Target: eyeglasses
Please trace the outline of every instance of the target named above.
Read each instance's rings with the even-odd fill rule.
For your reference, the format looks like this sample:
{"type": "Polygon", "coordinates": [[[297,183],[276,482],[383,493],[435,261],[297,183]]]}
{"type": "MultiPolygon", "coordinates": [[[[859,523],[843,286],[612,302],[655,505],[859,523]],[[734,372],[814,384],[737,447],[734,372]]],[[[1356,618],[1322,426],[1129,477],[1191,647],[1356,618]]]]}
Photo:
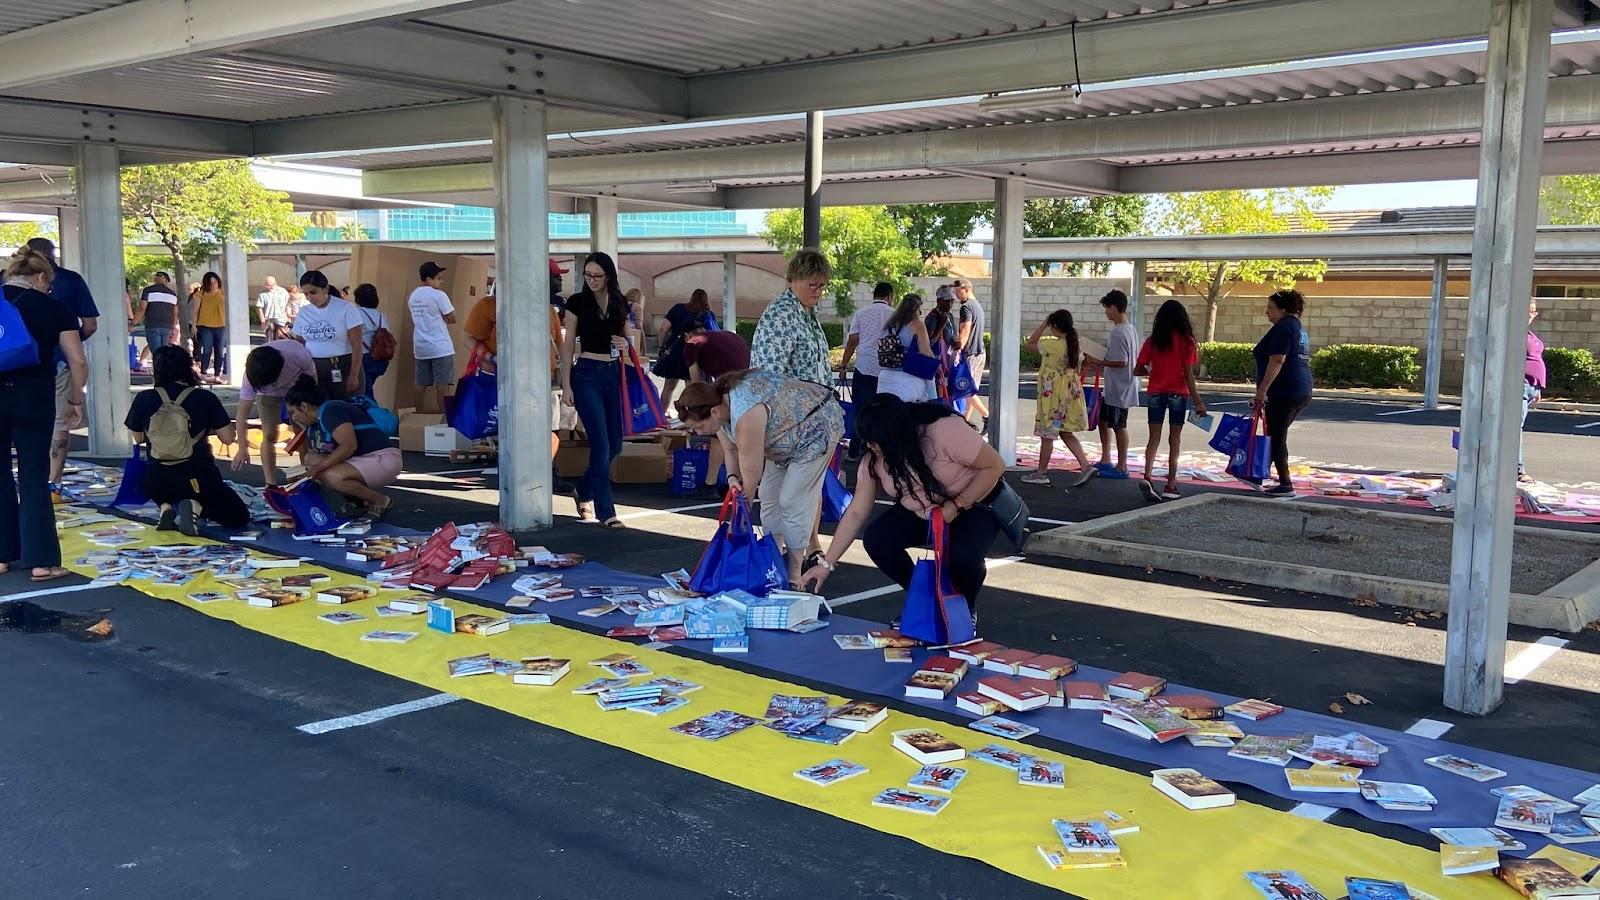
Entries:
{"type": "Polygon", "coordinates": [[[584,274],[585,279],[592,280],[602,280],[606,278],[606,274],[603,272],[593,272],[585,271],[584,274]]]}

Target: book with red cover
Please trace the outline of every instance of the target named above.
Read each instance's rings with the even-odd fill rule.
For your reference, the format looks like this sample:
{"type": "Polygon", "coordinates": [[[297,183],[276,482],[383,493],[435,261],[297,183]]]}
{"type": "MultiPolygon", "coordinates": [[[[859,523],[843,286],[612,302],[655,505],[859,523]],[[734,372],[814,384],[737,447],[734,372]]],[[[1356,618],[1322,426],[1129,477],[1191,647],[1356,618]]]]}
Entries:
{"type": "Polygon", "coordinates": [[[957,647],[953,647],[948,650],[949,655],[975,665],[982,665],[984,661],[989,655],[1007,649],[1002,645],[988,641],[977,641],[957,647]]]}
{"type": "Polygon", "coordinates": [[[918,667],[918,671],[927,672],[935,672],[954,675],[958,678],[964,677],[968,669],[968,664],[964,661],[948,656],[932,656],[925,660],[918,667]]]}
{"type": "Polygon", "coordinates": [[[1091,681],[1066,681],[1064,687],[1064,691],[1070,708],[1077,709],[1101,709],[1105,701],[1109,699],[1104,686],[1097,682],[1091,681]]]}
{"type": "Polygon", "coordinates": [[[422,590],[435,591],[442,590],[453,585],[456,576],[438,572],[431,571],[427,572],[420,572],[412,576],[409,587],[422,590]]]}
{"type": "Polygon", "coordinates": [[[1049,680],[1059,679],[1075,671],[1078,663],[1069,658],[1048,654],[1038,654],[1018,664],[1017,674],[1027,677],[1049,680]]]}
{"type": "Polygon", "coordinates": [[[1222,705],[1204,695],[1193,694],[1155,696],[1151,701],[1186,719],[1195,720],[1208,720],[1221,719],[1224,715],[1222,705]]]}
{"type": "Polygon", "coordinates": [[[1145,700],[1160,692],[1166,684],[1165,679],[1136,672],[1125,672],[1110,681],[1106,687],[1111,696],[1138,700],[1145,700]]]}
{"type": "Polygon", "coordinates": [[[1017,674],[1017,665],[1028,660],[1037,655],[1033,651],[1021,649],[1003,649],[988,655],[983,662],[984,669],[1011,675],[1017,674]]]}
{"type": "Polygon", "coordinates": [[[1022,711],[1040,708],[1048,705],[1052,693],[1048,686],[1042,686],[1035,680],[992,676],[979,680],[978,692],[984,695],[998,700],[1015,710],[1022,711]]]}
{"type": "Polygon", "coordinates": [[[411,564],[420,556],[421,548],[417,547],[404,550],[386,557],[382,560],[380,568],[385,569],[392,569],[411,564]]]}

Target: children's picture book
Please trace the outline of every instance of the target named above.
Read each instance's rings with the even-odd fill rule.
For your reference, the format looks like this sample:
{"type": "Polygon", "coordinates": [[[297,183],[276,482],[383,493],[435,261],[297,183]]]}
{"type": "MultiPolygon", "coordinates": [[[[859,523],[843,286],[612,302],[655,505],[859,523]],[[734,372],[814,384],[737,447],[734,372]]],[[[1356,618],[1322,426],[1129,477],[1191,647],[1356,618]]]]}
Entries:
{"type": "Polygon", "coordinates": [[[588,682],[573,689],[572,693],[581,695],[598,694],[603,691],[629,686],[629,679],[616,679],[603,677],[588,682]]]}
{"type": "Polygon", "coordinates": [[[1229,756],[1285,767],[1292,758],[1290,751],[1300,744],[1297,737],[1248,735],[1227,752],[1229,756]]]}
{"type": "Polygon", "coordinates": [[[397,643],[405,643],[419,636],[416,632],[393,631],[387,630],[376,630],[364,634],[361,640],[372,642],[397,643]]]}
{"type": "Polygon", "coordinates": [[[1549,807],[1557,814],[1579,810],[1579,805],[1534,788],[1524,785],[1516,785],[1492,789],[1490,793],[1496,797],[1513,799],[1540,803],[1549,807]]]}
{"type": "Polygon", "coordinates": [[[872,805],[886,808],[918,813],[926,815],[937,815],[950,802],[950,798],[903,788],[887,788],[878,794],[872,801],[872,805]]]}
{"type": "Polygon", "coordinates": [[[628,678],[640,676],[647,676],[653,674],[651,670],[635,659],[626,659],[600,665],[601,670],[616,678],[628,678]]]}
{"type": "Polygon", "coordinates": [[[689,699],[668,693],[664,693],[645,704],[627,707],[632,711],[658,716],[672,711],[689,704],[689,699]]]}
{"type": "Polygon", "coordinates": [[[340,611],[319,615],[318,618],[331,623],[338,624],[347,624],[362,621],[366,621],[367,617],[358,613],[344,611],[340,611]]]}
{"type": "Polygon", "coordinates": [[[1013,771],[1019,770],[1026,760],[1032,759],[1028,754],[995,744],[990,744],[968,753],[968,758],[1013,771]]]}
{"type": "Polygon", "coordinates": [[[967,777],[967,769],[940,764],[924,765],[908,781],[909,787],[951,793],[967,777]]]}
{"type": "Polygon", "coordinates": [[[1501,798],[1495,815],[1494,825],[1499,828],[1545,834],[1550,833],[1554,814],[1553,808],[1541,802],[1501,798]]]}
{"type": "Polygon", "coordinates": [[[1600,888],[1586,885],[1580,880],[1553,860],[1540,858],[1519,859],[1512,857],[1504,857],[1496,874],[1508,885],[1528,900],[1567,900],[1571,898],[1600,897],[1600,888]]]}
{"type": "Polygon", "coordinates": [[[1404,883],[1392,881],[1347,876],[1345,882],[1348,900],[1411,900],[1411,895],[1404,883]]]}
{"type": "Polygon", "coordinates": [[[1037,733],[1039,729],[1030,725],[1026,725],[1000,716],[987,716],[967,724],[968,728],[1004,738],[1018,740],[1037,733]]]}
{"type": "Polygon", "coordinates": [[[865,767],[843,759],[832,759],[800,770],[794,773],[797,778],[822,786],[827,786],[865,773],[869,770],[865,767]]]}
{"type": "Polygon", "coordinates": [[[1423,759],[1424,763],[1479,782],[1486,782],[1505,776],[1507,772],[1492,767],[1480,764],[1456,755],[1447,754],[1423,759]]]}
{"type": "Polygon", "coordinates": [[[1065,787],[1065,778],[1064,763],[1048,761],[1035,757],[1029,757],[1018,769],[1018,785],[1061,789],[1065,787]]]}
{"type": "Polygon", "coordinates": [[[1292,870],[1280,871],[1249,871],[1244,873],[1248,882],[1260,892],[1262,896],[1274,900],[1330,900],[1327,896],[1310,885],[1299,873],[1292,870]]]}
{"type": "Polygon", "coordinates": [[[867,635],[861,634],[841,634],[832,636],[839,649],[845,650],[869,650],[874,649],[873,643],[867,635]]]}
{"type": "Polygon", "coordinates": [[[231,595],[218,592],[196,592],[187,595],[189,600],[198,604],[204,604],[233,599],[231,595]]]}
{"type": "Polygon", "coordinates": [[[1104,822],[1096,820],[1067,820],[1055,819],[1052,823],[1065,850],[1069,853],[1089,852],[1112,853],[1119,852],[1120,848],[1104,822]]]}
{"type": "Polygon", "coordinates": [[[760,720],[729,710],[721,710],[705,716],[674,726],[669,730],[682,734],[706,740],[719,740],[760,723],[760,720]]]}
{"type": "Polygon", "coordinates": [[[802,696],[773,694],[765,713],[765,718],[772,719],[789,716],[814,716],[825,712],[830,706],[828,697],[821,695],[802,696]]]}
{"type": "Polygon", "coordinates": [[[835,746],[844,743],[856,736],[858,732],[825,724],[819,724],[798,732],[788,732],[787,736],[801,740],[835,746]]]}

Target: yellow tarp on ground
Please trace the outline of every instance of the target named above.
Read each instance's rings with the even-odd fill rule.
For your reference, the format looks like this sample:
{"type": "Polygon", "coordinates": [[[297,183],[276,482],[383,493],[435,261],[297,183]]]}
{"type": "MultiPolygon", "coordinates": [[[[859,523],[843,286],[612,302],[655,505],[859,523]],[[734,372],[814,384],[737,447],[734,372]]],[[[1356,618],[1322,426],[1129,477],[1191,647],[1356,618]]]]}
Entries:
{"type": "MultiPolygon", "coordinates": [[[[816,694],[812,689],[551,624],[520,626],[495,637],[447,635],[424,628],[424,617],[379,618],[373,609],[402,592],[382,591],[377,598],[336,607],[311,600],[270,610],[232,602],[193,604],[186,594],[226,589],[205,575],[182,587],[129,583],[145,593],[194,607],[205,614],[590,739],[948,852],[978,859],[1006,872],[1092,899],[1258,898],[1241,873],[1254,869],[1295,869],[1330,897],[1341,897],[1344,875],[1400,880],[1445,900],[1504,899],[1507,889],[1490,875],[1442,877],[1436,852],[1245,802],[1225,809],[1188,812],[1150,787],[1148,777],[897,711],[873,730],[836,747],[798,741],[758,726],[713,743],[670,732],[668,727],[724,708],[759,717],[772,694],[816,694]],[[995,741],[1066,765],[1067,787],[1059,790],[1019,786],[1012,772],[972,760],[959,764],[970,771],[943,812],[933,817],[872,807],[869,800],[884,787],[903,786],[919,765],[890,746],[891,731],[929,727],[971,750],[995,741]],[[602,674],[587,661],[618,652],[632,653],[655,673],[700,683],[687,706],[659,717],[628,711],[602,712],[591,697],[573,695],[572,688],[602,674]],[[1057,872],[1047,869],[1035,847],[1056,842],[1051,819],[1112,809],[1141,823],[1141,832],[1120,838],[1127,869],[1057,872]],[[572,671],[554,687],[524,687],[498,675],[451,678],[446,660],[486,652],[507,660],[540,654],[572,659],[572,671]],[[866,766],[869,773],[821,788],[794,777],[794,771],[838,756],[866,766]],[[378,629],[419,631],[419,637],[403,645],[365,642],[361,635],[378,629]],[[339,625],[317,618],[332,609],[359,612],[369,620],[339,625]]],[[[97,549],[75,532],[62,535],[63,557],[70,561],[97,549]]],[[[181,535],[140,531],[145,544],[196,542],[181,535]]],[[[365,583],[352,576],[315,566],[304,567],[332,575],[329,585],[365,583]]]]}

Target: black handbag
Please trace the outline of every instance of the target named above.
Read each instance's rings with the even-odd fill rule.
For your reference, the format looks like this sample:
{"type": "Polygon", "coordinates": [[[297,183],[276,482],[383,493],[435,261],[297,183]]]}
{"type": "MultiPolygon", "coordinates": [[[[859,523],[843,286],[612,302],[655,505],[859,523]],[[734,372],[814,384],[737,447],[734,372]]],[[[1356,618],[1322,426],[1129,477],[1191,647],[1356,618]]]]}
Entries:
{"type": "Polygon", "coordinates": [[[1030,509],[1009,483],[1002,478],[996,488],[980,505],[987,506],[995,515],[999,523],[1001,531],[1012,545],[1016,552],[1021,552],[1027,539],[1028,532],[1026,527],[1030,517],[1030,509]]]}

